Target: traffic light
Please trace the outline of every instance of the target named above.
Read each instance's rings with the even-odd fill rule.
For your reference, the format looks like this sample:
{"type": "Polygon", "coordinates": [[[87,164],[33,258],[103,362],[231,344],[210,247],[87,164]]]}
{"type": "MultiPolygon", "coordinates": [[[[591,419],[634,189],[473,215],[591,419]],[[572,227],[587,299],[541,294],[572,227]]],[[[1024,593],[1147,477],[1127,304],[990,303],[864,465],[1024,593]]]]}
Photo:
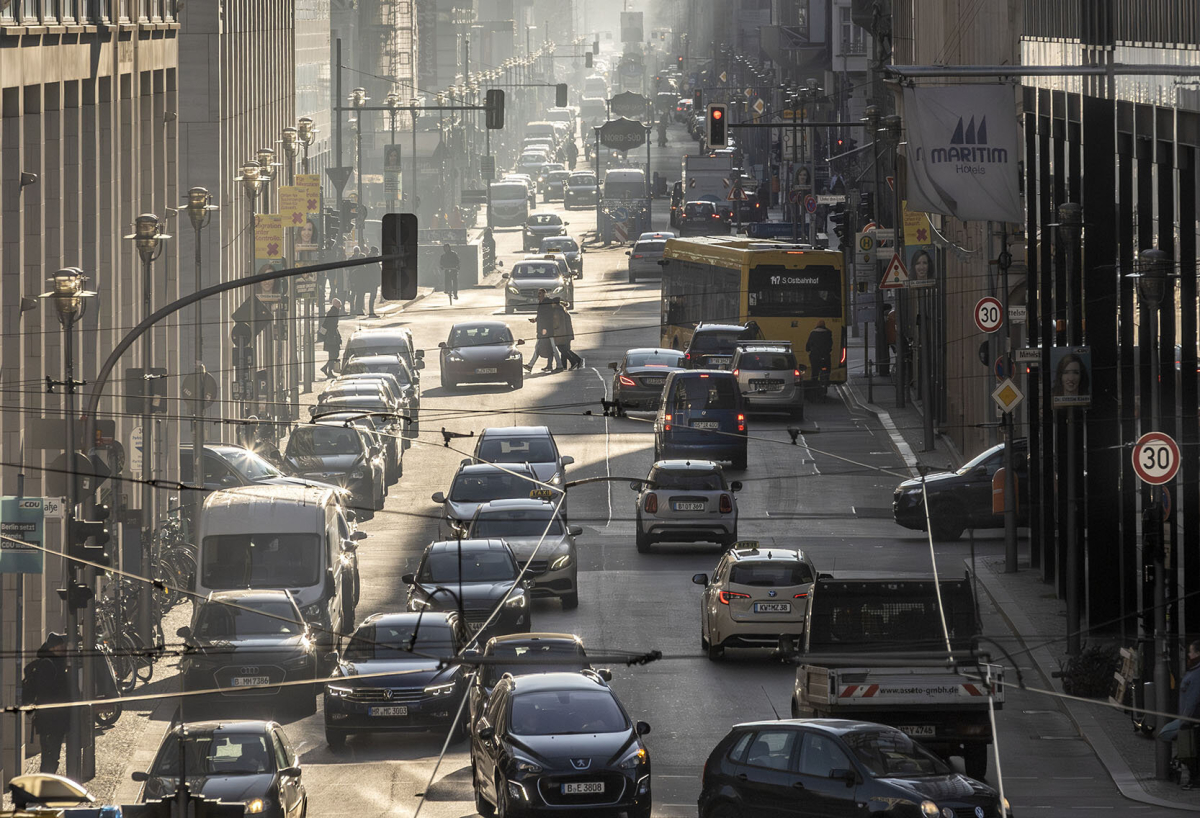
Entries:
{"type": "Polygon", "coordinates": [[[677,66],[681,73],[684,69],[684,57],[680,54],[677,58],[677,66]]]}
{"type": "Polygon", "coordinates": [[[853,137],[848,137],[844,140],[845,144],[845,148],[847,152],[851,152],[855,150],[857,146],[857,140],[853,137]]]}
{"type": "Polygon", "coordinates": [[[865,191],[860,194],[860,201],[859,210],[861,223],[865,224],[874,220],[874,193],[870,191],[865,191]]]}
{"type": "Polygon", "coordinates": [[[846,223],[847,217],[846,208],[846,204],[836,204],[833,212],[828,219],[835,225],[833,229],[840,243],[845,244],[847,232],[848,227],[846,223]]]}
{"type": "Polygon", "coordinates": [[[381,251],[385,259],[382,263],[382,298],[389,300],[411,300],[417,296],[417,247],[418,223],[416,215],[409,213],[390,213],[384,215],[382,222],[382,244],[381,251]]]}
{"type": "Polygon", "coordinates": [[[702,98],[703,94],[701,89],[695,89],[693,93],[693,111],[698,112],[703,108],[702,98]]]}
{"type": "Polygon", "coordinates": [[[707,110],[707,124],[706,135],[709,148],[727,147],[728,142],[727,129],[727,106],[722,103],[709,103],[707,110]]]}
{"type": "Polygon", "coordinates": [[[339,212],[331,207],[324,210],[324,234],[327,244],[331,244],[336,243],[337,239],[341,236],[341,224],[339,212]]]}
{"type": "Polygon", "coordinates": [[[108,527],[108,519],[111,511],[107,505],[99,504],[94,507],[91,520],[73,520],[71,523],[68,555],[75,559],[105,566],[111,565],[111,560],[104,547],[112,540],[108,527]]]}
{"type": "Polygon", "coordinates": [[[555,105],[560,108],[568,106],[568,85],[565,83],[560,83],[556,85],[556,100],[555,105]]]}
{"type": "Polygon", "coordinates": [[[503,89],[488,89],[486,96],[486,128],[490,130],[502,129],[504,125],[504,109],[505,95],[503,89]]]}
{"type": "Polygon", "coordinates": [[[89,606],[95,595],[94,590],[86,584],[80,583],[73,578],[68,580],[67,587],[55,589],[61,600],[65,601],[70,612],[74,613],[89,606]]]}
{"type": "Polygon", "coordinates": [[[594,67],[594,60],[593,55],[590,51],[585,54],[585,67],[590,68],[594,67]]]}
{"type": "Polygon", "coordinates": [[[599,44],[599,39],[593,41],[592,48],[592,54],[598,54],[600,49],[599,44]]]}

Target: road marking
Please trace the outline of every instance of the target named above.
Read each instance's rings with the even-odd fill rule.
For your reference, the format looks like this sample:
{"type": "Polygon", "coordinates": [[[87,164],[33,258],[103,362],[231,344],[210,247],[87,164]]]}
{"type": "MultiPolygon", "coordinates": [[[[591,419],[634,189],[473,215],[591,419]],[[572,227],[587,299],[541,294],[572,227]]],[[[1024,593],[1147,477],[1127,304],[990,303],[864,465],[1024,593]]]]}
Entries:
{"type": "MultiPolygon", "coordinates": [[[[606,454],[605,458],[606,472],[606,477],[611,478],[610,446],[609,423],[609,415],[604,414],[605,440],[605,444],[606,454]]],[[[611,524],[613,513],[612,498],[611,491],[612,483],[611,479],[606,481],[606,490],[608,509],[608,516],[604,528],[608,528],[611,524]]],[[[605,394],[605,400],[608,400],[608,392],[607,383],[596,367],[590,367],[600,381],[605,394]]]]}

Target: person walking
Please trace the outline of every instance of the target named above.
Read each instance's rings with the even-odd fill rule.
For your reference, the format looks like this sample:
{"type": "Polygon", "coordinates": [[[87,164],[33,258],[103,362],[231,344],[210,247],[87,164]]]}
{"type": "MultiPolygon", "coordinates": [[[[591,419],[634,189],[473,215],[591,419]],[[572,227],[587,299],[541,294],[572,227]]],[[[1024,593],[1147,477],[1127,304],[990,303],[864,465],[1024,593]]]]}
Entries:
{"type": "Polygon", "coordinates": [[[573,329],[573,322],[568,309],[569,305],[563,304],[560,298],[556,296],[552,300],[554,304],[553,329],[554,342],[564,361],[568,370],[577,369],[584,365],[584,360],[570,349],[574,338],[573,329]]]}
{"type": "Polygon", "coordinates": [[[1200,787],[1200,755],[1197,750],[1195,719],[1200,718],[1200,641],[1192,641],[1187,648],[1185,669],[1179,689],[1179,717],[1164,724],[1157,736],[1159,741],[1176,742],[1175,757],[1188,769],[1188,781],[1181,787],[1187,791],[1200,787]]]}
{"type": "Polygon", "coordinates": [[[826,327],[824,320],[819,320],[807,339],[805,348],[809,355],[810,367],[821,388],[821,396],[825,396],[831,364],[831,356],[833,344],[832,332],[826,327]]]}
{"type": "Polygon", "coordinates": [[[322,367],[322,371],[330,380],[336,376],[335,368],[340,354],[342,342],[339,330],[342,304],[339,298],[334,298],[322,322],[322,340],[323,348],[329,355],[328,362],[322,367]]]}
{"type": "Polygon", "coordinates": [[[496,267],[496,242],[494,238],[493,229],[489,226],[484,229],[481,241],[486,275],[494,271],[496,267]]]}
{"type": "Polygon", "coordinates": [[[529,319],[530,323],[535,323],[537,337],[534,354],[525,366],[526,371],[532,372],[533,367],[539,357],[544,357],[547,361],[547,366],[542,369],[543,372],[554,372],[562,370],[562,360],[554,340],[554,304],[547,297],[547,291],[543,288],[538,291],[538,301],[537,312],[534,318],[529,319]]]}
{"type": "Polygon", "coordinates": [[[460,258],[453,250],[450,244],[446,241],[443,253],[439,259],[439,266],[444,276],[444,290],[449,297],[451,304],[458,298],[458,276],[460,265],[460,258]]]}
{"type": "MultiPolygon", "coordinates": [[[[72,700],[66,657],[67,640],[65,635],[51,632],[37,651],[37,658],[24,668],[22,683],[22,703],[38,705],[60,704],[72,700]]],[[[41,749],[40,772],[53,774],[57,772],[63,745],[69,728],[72,712],[69,708],[35,710],[33,717],[33,730],[37,735],[41,749]]]]}
{"type": "MultiPolygon", "coordinates": [[[[355,306],[354,313],[359,314],[367,313],[369,317],[378,317],[375,312],[375,303],[378,289],[381,282],[381,266],[378,262],[351,269],[351,275],[355,283],[354,292],[355,306]]],[[[360,257],[373,256],[378,256],[380,252],[378,247],[371,247],[368,253],[360,257]]]]}
{"type": "Polygon", "coordinates": [[[578,148],[573,137],[566,143],[566,151],[568,166],[570,170],[574,171],[576,167],[578,156],[578,148]]]}

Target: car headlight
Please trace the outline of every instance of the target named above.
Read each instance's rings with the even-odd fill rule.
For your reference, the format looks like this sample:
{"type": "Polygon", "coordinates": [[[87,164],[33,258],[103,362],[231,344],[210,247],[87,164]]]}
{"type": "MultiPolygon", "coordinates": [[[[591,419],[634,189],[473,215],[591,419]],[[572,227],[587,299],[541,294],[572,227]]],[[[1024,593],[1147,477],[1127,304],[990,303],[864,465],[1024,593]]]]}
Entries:
{"type": "Polygon", "coordinates": [[[642,747],[638,747],[633,749],[623,757],[617,766],[622,769],[634,769],[643,764],[648,760],[648,753],[646,749],[642,747]]]}
{"type": "Polygon", "coordinates": [[[928,818],[936,818],[939,814],[939,809],[934,801],[926,800],[921,803],[920,807],[922,814],[928,818]]]}
{"type": "Polygon", "coordinates": [[[520,360],[522,356],[520,352],[516,350],[513,350],[508,353],[507,359],[508,361],[520,360]]]}
{"type": "Polygon", "coordinates": [[[569,554],[565,554],[553,560],[550,565],[549,570],[553,571],[562,569],[568,567],[572,562],[572,556],[569,554]]]}
{"type": "Polygon", "coordinates": [[[505,601],[505,608],[521,609],[525,608],[527,604],[527,599],[524,594],[520,594],[511,597],[505,601]]]}
{"type": "Polygon", "coordinates": [[[516,771],[526,773],[539,773],[543,771],[543,767],[534,761],[517,756],[515,760],[516,771]]]}
{"type": "Polygon", "coordinates": [[[464,359],[461,354],[456,353],[452,353],[447,356],[447,361],[455,363],[460,363],[464,361],[464,359]]]}
{"type": "Polygon", "coordinates": [[[551,485],[561,485],[563,481],[563,477],[561,471],[553,475],[549,481],[551,485]]]}
{"type": "Polygon", "coordinates": [[[361,468],[357,468],[350,472],[350,478],[356,480],[362,479],[365,475],[365,471],[361,468]]]}
{"type": "Polygon", "coordinates": [[[312,619],[320,617],[325,613],[324,604],[320,602],[301,608],[302,616],[306,619],[312,619]]]}
{"type": "Polygon", "coordinates": [[[556,294],[560,293],[564,290],[565,286],[561,284],[550,290],[551,294],[556,294]]]}
{"type": "Polygon", "coordinates": [[[519,288],[515,286],[511,285],[507,288],[509,292],[515,294],[519,294],[520,292],[519,288]]]}
{"type": "Polygon", "coordinates": [[[431,697],[438,697],[450,695],[454,693],[456,686],[455,682],[436,684],[425,687],[424,692],[431,697]]]}
{"type": "Polygon", "coordinates": [[[255,814],[262,813],[270,804],[269,800],[259,798],[255,798],[244,802],[244,811],[248,814],[255,814]]]}
{"type": "Polygon", "coordinates": [[[343,698],[351,694],[352,688],[330,684],[326,684],[326,690],[327,694],[334,698],[343,698]]]}

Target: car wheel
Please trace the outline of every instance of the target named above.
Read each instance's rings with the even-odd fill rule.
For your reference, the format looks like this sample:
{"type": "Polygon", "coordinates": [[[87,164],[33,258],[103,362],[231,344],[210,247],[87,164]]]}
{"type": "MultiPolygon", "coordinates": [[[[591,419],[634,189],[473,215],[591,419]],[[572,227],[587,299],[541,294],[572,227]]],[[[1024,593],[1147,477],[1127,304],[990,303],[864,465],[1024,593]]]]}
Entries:
{"type": "Polygon", "coordinates": [[[337,752],[344,749],[347,736],[346,732],[326,727],[325,732],[326,743],[333,752],[337,752]]]}
{"type": "Polygon", "coordinates": [[[720,660],[723,656],[724,652],[723,646],[710,643],[707,647],[707,656],[709,660],[714,661],[720,660]]]}
{"type": "Polygon", "coordinates": [[[639,529],[636,533],[635,538],[636,547],[639,554],[644,554],[650,553],[652,542],[652,540],[649,535],[642,532],[639,524],[639,529]]]}
{"type": "Polygon", "coordinates": [[[934,540],[946,542],[956,541],[960,538],[965,528],[965,525],[956,511],[952,510],[948,505],[940,504],[931,508],[931,532],[934,540]]]}
{"type": "Polygon", "coordinates": [[[573,610],[577,608],[579,603],[578,591],[577,590],[564,594],[561,598],[562,606],[563,610],[573,610]]]}
{"type": "Polygon", "coordinates": [[[497,773],[496,784],[497,801],[495,813],[499,818],[513,818],[516,814],[509,802],[506,783],[502,777],[497,773]]]}
{"type": "Polygon", "coordinates": [[[495,806],[484,797],[480,788],[477,773],[477,768],[475,763],[472,759],[472,782],[474,791],[475,807],[477,813],[484,818],[491,818],[495,813],[495,806]]]}

